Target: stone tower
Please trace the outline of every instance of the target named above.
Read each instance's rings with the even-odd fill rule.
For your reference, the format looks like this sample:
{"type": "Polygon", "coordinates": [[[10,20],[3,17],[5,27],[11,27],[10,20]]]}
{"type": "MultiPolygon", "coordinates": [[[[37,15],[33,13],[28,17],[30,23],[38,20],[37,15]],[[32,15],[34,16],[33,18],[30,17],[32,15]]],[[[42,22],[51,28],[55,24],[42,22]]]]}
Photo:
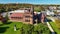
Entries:
{"type": "Polygon", "coordinates": [[[32,6],[29,8],[24,9],[28,11],[25,11],[24,16],[24,22],[28,24],[33,24],[33,11],[34,13],[33,8],[32,6]]]}

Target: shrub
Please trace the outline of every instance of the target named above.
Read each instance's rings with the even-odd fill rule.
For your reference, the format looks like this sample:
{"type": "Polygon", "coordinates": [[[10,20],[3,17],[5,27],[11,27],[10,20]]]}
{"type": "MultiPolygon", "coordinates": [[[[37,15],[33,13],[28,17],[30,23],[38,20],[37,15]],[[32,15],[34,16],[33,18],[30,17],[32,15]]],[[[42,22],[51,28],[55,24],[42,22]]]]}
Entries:
{"type": "Polygon", "coordinates": [[[44,33],[46,34],[50,34],[50,31],[47,26],[41,23],[34,26],[34,25],[27,24],[23,24],[22,28],[23,27],[21,30],[23,31],[20,31],[25,33],[23,34],[42,34],[40,33],[44,34],[44,33]]]}

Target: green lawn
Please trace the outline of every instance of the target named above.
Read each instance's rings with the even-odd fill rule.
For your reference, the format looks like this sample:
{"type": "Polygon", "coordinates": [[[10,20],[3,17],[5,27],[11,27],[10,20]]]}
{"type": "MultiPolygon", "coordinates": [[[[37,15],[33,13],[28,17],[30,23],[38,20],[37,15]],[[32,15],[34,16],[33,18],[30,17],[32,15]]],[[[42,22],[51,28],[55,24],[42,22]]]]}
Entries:
{"type": "Polygon", "coordinates": [[[3,24],[0,22],[0,34],[21,34],[22,32],[24,32],[23,34],[28,34],[29,33],[29,34],[38,34],[38,33],[42,33],[42,34],[50,34],[50,30],[48,29],[47,25],[45,25],[41,23],[36,25],[24,24],[22,22],[8,22],[7,24],[3,24]],[[17,31],[14,31],[14,25],[16,24],[17,27],[17,31]],[[23,27],[23,28],[22,28],[23,27]],[[22,29],[23,29],[23,30],[22,29]]]}
{"type": "Polygon", "coordinates": [[[60,31],[54,22],[50,22],[51,25],[54,30],[57,34],[60,34],[60,31]]]}
{"type": "Polygon", "coordinates": [[[1,32],[0,33],[9,34],[19,34],[20,32],[19,28],[20,29],[22,25],[22,23],[18,22],[20,23],[16,22],[14,22],[12,23],[4,24],[0,23],[0,31],[3,31],[1,32]],[[15,23],[18,29],[17,31],[14,31],[13,27],[14,29],[14,27],[14,25],[15,23]]]}

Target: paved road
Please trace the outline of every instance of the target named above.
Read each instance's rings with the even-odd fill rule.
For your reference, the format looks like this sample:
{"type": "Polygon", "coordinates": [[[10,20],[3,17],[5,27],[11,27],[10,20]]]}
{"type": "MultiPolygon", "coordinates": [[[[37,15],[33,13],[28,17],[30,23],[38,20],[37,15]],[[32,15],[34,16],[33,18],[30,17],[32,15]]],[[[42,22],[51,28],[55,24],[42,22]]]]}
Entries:
{"type": "Polygon", "coordinates": [[[56,17],[46,17],[49,19],[53,21],[54,23],[56,19],[59,19],[56,17]]]}

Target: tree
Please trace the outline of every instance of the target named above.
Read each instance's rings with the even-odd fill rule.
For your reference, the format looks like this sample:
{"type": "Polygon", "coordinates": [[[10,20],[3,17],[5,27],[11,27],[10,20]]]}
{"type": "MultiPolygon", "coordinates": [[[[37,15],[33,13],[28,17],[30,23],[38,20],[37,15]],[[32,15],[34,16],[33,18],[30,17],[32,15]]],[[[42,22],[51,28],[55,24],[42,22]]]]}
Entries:
{"type": "Polygon", "coordinates": [[[3,16],[2,23],[4,24],[8,23],[8,18],[9,20],[8,16],[8,12],[4,18],[3,16]]]}
{"type": "Polygon", "coordinates": [[[22,28],[23,27],[22,29],[21,27],[21,34],[50,34],[50,31],[47,26],[41,23],[36,25],[27,24],[23,24],[22,28]]]}
{"type": "Polygon", "coordinates": [[[46,11],[45,10],[43,6],[40,6],[40,10],[42,11],[46,11]]]}
{"type": "Polygon", "coordinates": [[[34,9],[36,12],[40,12],[41,11],[39,7],[34,7],[34,9]]]}

